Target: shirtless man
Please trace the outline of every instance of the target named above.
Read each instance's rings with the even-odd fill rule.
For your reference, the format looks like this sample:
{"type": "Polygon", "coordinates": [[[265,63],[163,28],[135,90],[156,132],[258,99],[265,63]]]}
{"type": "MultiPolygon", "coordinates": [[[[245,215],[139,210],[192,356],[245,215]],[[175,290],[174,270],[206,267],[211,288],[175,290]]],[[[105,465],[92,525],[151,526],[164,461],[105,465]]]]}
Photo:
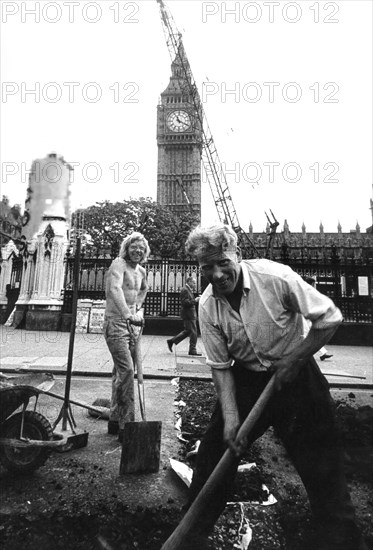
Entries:
{"type": "Polygon", "coordinates": [[[105,290],[106,294],[106,304],[104,328],[104,336],[114,362],[112,374],[112,392],[110,414],[108,429],[109,434],[119,434],[119,441],[123,438],[124,423],[135,420],[134,407],[134,370],[130,347],[131,343],[131,336],[128,330],[127,321],[137,326],[142,326],[144,321],[142,307],[147,293],[146,272],[139,264],[145,262],[150,252],[148,242],[141,233],[135,232],[123,239],[118,257],[112,263],[106,276],[105,290]]]}

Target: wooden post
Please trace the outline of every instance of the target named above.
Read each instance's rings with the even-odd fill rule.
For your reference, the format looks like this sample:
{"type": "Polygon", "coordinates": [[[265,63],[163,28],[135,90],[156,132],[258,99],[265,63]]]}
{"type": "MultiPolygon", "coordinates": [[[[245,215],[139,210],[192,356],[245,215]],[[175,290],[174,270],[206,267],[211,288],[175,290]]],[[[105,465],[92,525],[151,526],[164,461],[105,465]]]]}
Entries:
{"type": "MultiPolygon", "coordinates": [[[[65,390],[64,401],[59,414],[54,424],[54,429],[62,419],[62,431],[66,431],[68,422],[72,433],[68,438],[65,450],[69,450],[83,447],[87,445],[88,437],[88,432],[83,432],[77,433],[76,429],[76,424],[72,412],[70,402],[70,393],[72,369],[75,334],[78,296],[79,282],[80,253],[81,243],[80,236],[76,242],[76,249],[74,261],[72,313],[69,344],[68,358],[65,385],[65,390]]],[[[65,451],[62,447],[62,452],[65,451]]]]}
{"type": "Polygon", "coordinates": [[[62,423],[62,430],[66,430],[66,426],[69,413],[68,413],[70,405],[69,400],[71,380],[74,345],[76,324],[77,306],[78,299],[79,281],[80,254],[81,246],[81,240],[79,236],[76,241],[76,249],[74,261],[73,284],[72,313],[70,333],[68,357],[65,387],[65,393],[63,409],[64,411],[62,423]]]}

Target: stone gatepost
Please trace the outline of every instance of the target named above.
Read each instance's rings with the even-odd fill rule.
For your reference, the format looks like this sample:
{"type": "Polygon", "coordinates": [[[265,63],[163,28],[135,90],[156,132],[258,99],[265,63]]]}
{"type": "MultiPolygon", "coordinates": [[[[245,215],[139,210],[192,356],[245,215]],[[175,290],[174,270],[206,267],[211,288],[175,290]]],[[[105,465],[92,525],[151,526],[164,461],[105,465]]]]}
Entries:
{"type": "Polygon", "coordinates": [[[52,154],[43,159],[34,161],[30,176],[29,196],[28,200],[31,231],[26,247],[20,296],[16,304],[15,324],[19,326],[20,318],[25,319],[25,329],[30,330],[59,330],[61,321],[62,293],[64,282],[64,261],[68,243],[69,197],[70,176],[71,166],[66,163],[62,157],[52,154]],[[36,226],[38,231],[33,233],[36,226]]]}
{"type": "Polygon", "coordinates": [[[64,281],[64,259],[68,244],[67,235],[67,222],[51,216],[45,216],[37,236],[28,247],[25,257],[20,297],[16,305],[17,309],[26,319],[25,326],[26,330],[59,330],[62,305],[62,293],[64,281]]]}
{"type": "Polygon", "coordinates": [[[36,254],[36,239],[33,240],[25,246],[23,253],[23,268],[21,285],[19,298],[17,304],[18,305],[23,304],[27,304],[31,297],[33,288],[34,276],[35,272],[36,254]]]}
{"type": "Polygon", "coordinates": [[[12,271],[13,265],[13,258],[18,255],[18,250],[16,246],[11,239],[6,245],[1,248],[1,256],[2,260],[1,264],[0,281],[0,323],[4,323],[9,312],[8,311],[7,284],[8,286],[11,282],[12,271]]]}

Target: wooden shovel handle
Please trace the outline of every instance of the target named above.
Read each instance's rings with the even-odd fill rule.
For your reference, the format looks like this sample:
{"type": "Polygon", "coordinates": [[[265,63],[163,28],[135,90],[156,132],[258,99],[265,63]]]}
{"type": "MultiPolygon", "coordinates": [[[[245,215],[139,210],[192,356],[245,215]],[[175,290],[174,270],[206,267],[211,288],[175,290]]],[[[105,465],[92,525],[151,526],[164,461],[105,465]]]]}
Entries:
{"type": "MultiPolygon", "coordinates": [[[[145,395],[143,377],[142,362],[141,358],[137,363],[137,379],[138,391],[140,410],[142,421],[146,421],[145,402],[145,395]]],[[[140,344],[137,341],[136,346],[138,353],[138,356],[142,355],[140,351],[137,347],[140,344]]]]}
{"type": "Polygon", "coordinates": [[[141,349],[140,345],[143,328],[141,328],[137,337],[135,339],[133,329],[128,322],[128,329],[134,339],[134,346],[132,358],[133,358],[134,367],[137,373],[138,394],[139,398],[140,410],[142,421],[146,421],[145,402],[145,397],[143,377],[143,367],[142,362],[141,349]]]}
{"type": "MultiPolygon", "coordinates": [[[[235,458],[229,448],[227,449],[217,465],[176,529],[162,546],[161,550],[179,550],[182,546],[187,536],[193,531],[205,509],[214,498],[215,490],[235,458]]],[[[247,436],[251,431],[274,392],[274,377],[272,377],[268,383],[240,428],[236,437],[236,442],[247,436]]]]}
{"type": "Polygon", "coordinates": [[[140,410],[142,421],[146,421],[145,401],[144,384],[138,381],[138,392],[139,400],[140,410]]]}
{"type": "Polygon", "coordinates": [[[143,331],[143,327],[140,328],[139,334],[135,337],[134,327],[128,319],[127,324],[127,328],[131,338],[134,345],[132,349],[132,358],[134,366],[134,369],[137,373],[137,378],[140,383],[143,383],[143,376],[142,361],[140,343],[141,336],[143,331]]]}

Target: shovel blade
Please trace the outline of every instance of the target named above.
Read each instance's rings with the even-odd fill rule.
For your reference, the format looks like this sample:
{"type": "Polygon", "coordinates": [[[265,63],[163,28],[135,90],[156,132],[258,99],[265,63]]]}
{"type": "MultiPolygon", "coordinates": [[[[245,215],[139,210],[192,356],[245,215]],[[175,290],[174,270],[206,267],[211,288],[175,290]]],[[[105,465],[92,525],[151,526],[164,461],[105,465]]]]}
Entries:
{"type": "Polygon", "coordinates": [[[143,421],[141,422],[129,422],[125,424],[123,436],[121,461],[120,466],[120,474],[137,473],[150,473],[159,471],[160,462],[161,429],[162,421],[143,421]]]}

